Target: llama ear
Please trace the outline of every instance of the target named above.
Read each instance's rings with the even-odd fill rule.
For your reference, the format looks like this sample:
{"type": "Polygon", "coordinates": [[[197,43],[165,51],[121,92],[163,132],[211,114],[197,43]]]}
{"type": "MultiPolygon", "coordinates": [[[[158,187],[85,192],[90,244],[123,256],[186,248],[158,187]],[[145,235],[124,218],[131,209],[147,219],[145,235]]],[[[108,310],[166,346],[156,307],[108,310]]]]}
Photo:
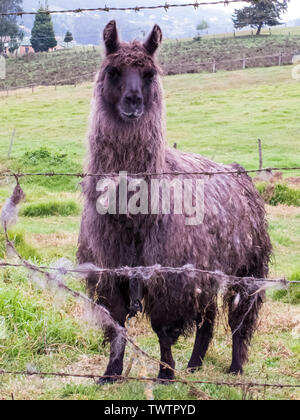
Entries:
{"type": "Polygon", "coordinates": [[[146,50],[150,55],[154,55],[154,54],[160,45],[162,41],[162,33],[161,28],[157,25],[155,25],[151,33],[146,41],[145,40],[144,47],[146,50]]]}
{"type": "Polygon", "coordinates": [[[117,28],[115,20],[111,20],[106,26],[103,33],[103,37],[106,48],[106,54],[109,55],[114,53],[118,50],[119,46],[119,40],[117,28]]]}

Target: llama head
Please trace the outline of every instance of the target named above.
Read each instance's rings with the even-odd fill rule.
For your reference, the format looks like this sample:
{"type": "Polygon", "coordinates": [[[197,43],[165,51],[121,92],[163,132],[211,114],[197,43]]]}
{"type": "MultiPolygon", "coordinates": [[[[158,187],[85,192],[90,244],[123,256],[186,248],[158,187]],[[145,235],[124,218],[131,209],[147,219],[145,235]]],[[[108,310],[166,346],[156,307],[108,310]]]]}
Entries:
{"type": "Polygon", "coordinates": [[[102,88],[101,91],[101,99],[104,107],[114,119],[129,124],[144,117],[158,101],[158,96],[160,93],[158,77],[159,79],[160,70],[155,60],[155,54],[162,40],[162,33],[160,27],[155,25],[147,40],[143,43],[136,41],[130,43],[120,42],[115,21],[110,21],[104,30],[104,40],[106,51],[106,55],[100,76],[102,88]]]}

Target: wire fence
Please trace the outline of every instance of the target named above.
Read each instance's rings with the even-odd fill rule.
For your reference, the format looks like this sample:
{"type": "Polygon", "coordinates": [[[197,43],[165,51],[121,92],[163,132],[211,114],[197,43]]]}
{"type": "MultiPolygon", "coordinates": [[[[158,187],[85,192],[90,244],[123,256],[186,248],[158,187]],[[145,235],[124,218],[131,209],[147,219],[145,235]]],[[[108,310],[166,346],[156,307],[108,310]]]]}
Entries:
{"type": "MultiPolygon", "coordinates": [[[[143,282],[151,281],[154,276],[168,274],[186,274],[192,279],[194,275],[206,275],[210,279],[215,279],[224,287],[239,285],[247,288],[249,284],[257,286],[256,290],[251,289],[251,296],[271,285],[279,284],[282,288],[292,284],[300,284],[300,280],[290,281],[283,278],[277,279],[232,276],[218,271],[203,270],[191,265],[180,267],[163,267],[159,265],[148,267],[132,267],[104,268],[84,264],[74,268],[43,266],[39,266],[23,259],[19,254],[14,244],[8,237],[6,221],[4,226],[7,248],[19,259],[21,263],[12,263],[5,261],[0,261],[0,268],[4,269],[11,268],[23,268],[31,272],[44,276],[46,283],[57,288],[80,300],[90,305],[93,310],[97,311],[98,316],[97,321],[100,328],[104,329],[108,326],[114,329],[119,336],[132,346],[137,353],[163,367],[167,369],[171,369],[178,378],[171,380],[166,380],[167,383],[184,383],[192,389],[196,385],[209,385],[248,388],[300,388],[300,384],[264,383],[252,382],[206,381],[185,379],[181,377],[185,371],[177,371],[167,364],[156,359],[140,348],[121,326],[116,322],[108,310],[103,306],[98,304],[82,293],[72,289],[62,280],[62,276],[75,275],[85,278],[91,273],[106,274],[138,279],[143,282]],[[51,273],[56,272],[56,276],[51,273]]],[[[73,377],[90,379],[150,382],[157,383],[157,378],[146,377],[112,376],[86,375],[55,372],[21,372],[0,370],[0,375],[32,376],[73,377]]],[[[116,176],[116,173],[104,174],[66,174],[44,173],[15,173],[7,171],[0,173],[0,177],[14,177],[19,185],[19,178],[27,176],[74,176],[83,178],[89,176],[116,176]]],[[[197,172],[192,174],[207,175],[239,175],[251,172],[259,172],[277,170],[300,170],[300,166],[293,168],[271,168],[247,171],[243,170],[207,172],[197,172]]],[[[131,175],[155,176],[164,174],[148,173],[140,173],[131,175]]],[[[170,172],[163,175],[188,175],[181,172],[174,173],[170,172]]],[[[165,380],[159,380],[161,384],[165,380]]]]}
{"type": "Polygon", "coordinates": [[[36,269],[40,272],[55,271],[64,275],[71,274],[75,274],[86,275],[91,273],[116,275],[121,277],[150,279],[156,275],[163,274],[204,274],[213,277],[224,279],[236,284],[247,282],[249,281],[253,283],[278,283],[284,286],[291,284],[300,284],[300,280],[289,281],[284,278],[277,279],[246,277],[247,276],[241,277],[232,275],[228,275],[219,271],[202,270],[191,265],[186,265],[182,267],[164,267],[160,265],[149,266],[131,267],[127,266],[113,269],[109,268],[91,267],[80,266],[77,268],[70,269],[45,266],[35,266],[30,263],[22,264],[15,264],[3,262],[0,261],[0,268],[29,268],[36,269]]]}
{"type": "Polygon", "coordinates": [[[126,11],[130,11],[139,12],[143,10],[150,10],[163,9],[167,11],[172,8],[193,7],[196,11],[200,6],[221,5],[227,6],[236,3],[249,3],[251,0],[215,0],[213,1],[199,2],[197,1],[188,3],[176,4],[170,4],[166,2],[165,4],[161,5],[136,6],[134,7],[111,7],[107,6],[98,8],[81,8],[65,10],[58,10],[36,11],[20,11],[14,12],[0,13],[0,16],[17,16],[21,17],[24,15],[52,14],[69,14],[73,13],[77,14],[85,12],[107,12],[126,11]]]}
{"type": "MultiPolygon", "coordinates": [[[[164,379],[142,376],[129,376],[132,365],[127,371],[128,375],[112,376],[103,376],[91,374],[84,374],[57,372],[39,372],[32,369],[28,369],[22,372],[18,371],[12,371],[0,369],[0,376],[10,375],[14,376],[76,378],[108,381],[121,381],[123,382],[130,381],[160,383],[179,383],[187,385],[192,390],[197,390],[194,385],[212,385],[220,387],[223,386],[246,389],[257,388],[279,388],[296,389],[300,388],[300,384],[274,383],[264,383],[249,381],[210,381],[186,379],[181,376],[190,373],[188,369],[184,371],[178,371],[166,363],[158,360],[147,353],[136,344],[133,339],[129,337],[125,329],[121,327],[113,318],[109,311],[101,305],[96,303],[85,295],[70,288],[62,281],[50,275],[48,271],[56,271],[61,275],[67,275],[68,273],[87,274],[91,272],[114,274],[131,277],[136,277],[142,275],[149,279],[155,274],[160,273],[176,273],[191,272],[231,278],[231,281],[246,282],[247,278],[242,278],[224,275],[224,273],[199,270],[189,266],[179,268],[163,267],[158,266],[150,267],[127,267],[116,269],[108,269],[98,268],[92,269],[83,265],[80,269],[70,270],[63,268],[43,267],[39,267],[23,259],[18,253],[13,242],[9,239],[6,224],[4,227],[7,245],[22,262],[22,264],[13,264],[2,262],[0,264],[0,268],[6,268],[11,267],[18,268],[22,267],[34,272],[44,274],[48,282],[60,289],[62,289],[75,298],[82,300],[101,312],[100,328],[104,328],[108,326],[114,328],[118,335],[128,342],[137,353],[163,367],[172,371],[178,376],[174,379],[164,379]]],[[[250,281],[269,282],[267,279],[257,279],[249,278],[250,281]]],[[[288,281],[281,279],[272,281],[282,283],[286,286],[288,281]]],[[[206,394],[201,394],[201,397],[206,396],[206,394]]],[[[289,283],[300,283],[295,281],[289,283]]]]}
{"type": "MultiPolygon", "coordinates": [[[[131,381],[161,383],[179,383],[187,385],[192,390],[197,390],[194,385],[206,385],[225,386],[245,389],[258,388],[281,388],[296,389],[300,388],[300,384],[246,382],[216,381],[190,380],[182,378],[182,375],[188,373],[188,371],[178,371],[167,364],[154,358],[138,346],[131,337],[128,336],[127,331],[118,324],[107,309],[103,306],[95,302],[81,292],[75,291],[65,284],[61,277],[70,274],[76,274],[85,277],[92,272],[99,274],[111,274],[119,276],[125,276],[129,278],[136,278],[148,281],[154,276],[160,274],[203,274],[207,275],[211,278],[218,278],[226,282],[232,286],[237,284],[244,285],[250,281],[252,285],[256,283],[260,284],[258,291],[262,290],[265,285],[277,283],[284,287],[291,283],[299,285],[300,281],[288,281],[285,279],[272,279],[230,276],[218,271],[211,271],[198,269],[191,265],[177,268],[171,267],[164,267],[157,265],[150,267],[125,267],[113,269],[96,267],[89,264],[80,266],[76,268],[38,266],[23,259],[16,249],[15,245],[8,237],[7,225],[5,221],[4,229],[7,247],[20,260],[19,264],[0,261],[0,268],[24,268],[32,272],[45,276],[45,280],[50,286],[66,292],[74,298],[89,304],[93,310],[98,311],[98,316],[97,321],[100,328],[104,329],[108,327],[114,329],[118,336],[127,341],[137,353],[163,367],[163,368],[172,370],[176,375],[176,379],[160,379],[142,376],[136,377],[128,375],[122,376],[105,376],[86,374],[72,374],[60,372],[42,372],[32,371],[21,372],[4,370],[0,370],[0,376],[10,375],[33,377],[31,376],[43,377],[78,378],[108,381],[131,381]],[[58,273],[56,277],[49,273],[54,271],[58,273]]],[[[16,174],[10,174],[12,177],[16,174]]],[[[17,176],[17,184],[19,185],[17,176]]]]}
{"type": "Polygon", "coordinates": [[[257,388],[300,388],[300,384],[267,383],[251,382],[244,381],[246,382],[214,381],[208,381],[180,379],[161,379],[149,377],[116,376],[102,376],[90,374],[74,374],[59,372],[49,372],[9,371],[0,370],[0,375],[4,376],[4,375],[27,376],[32,377],[34,376],[43,377],[77,378],[99,380],[107,380],[107,379],[115,381],[132,381],[162,383],[181,383],[189,386],[196,385],[212,385],[219,386],[257,388]]]}
{"type": "MultiPolygon", "coordinates": [[[[267,173],[272,174],[272,172],[285,171],[289,172],[294,171],[300,170],[300,166],[293,167],[270,167],[259,169],[251,169],[247,170],[242,168],[238,169],[231,170],[217,171],[205,171],[183,172],[150,172],[126,173],[127,177],[146,177],[153,176],[157,177],[164,176],[176,176],[199,175],[207,176],[228,175],[238,175],[260,173],[267,173]]],[[[16,179],[20,179],[26,177],[58,177],[62,176],[69,177],[76,177],[80,178],[97,177],[101,178],[110,177],[112,178],[122,176],[125,172],[116,173],[118,172],[91,174],[93,173],[57,173],[53,172],[37,173],[27,173],[8,171],[0,171],[0,178],[11,177],[16,179]]]]}

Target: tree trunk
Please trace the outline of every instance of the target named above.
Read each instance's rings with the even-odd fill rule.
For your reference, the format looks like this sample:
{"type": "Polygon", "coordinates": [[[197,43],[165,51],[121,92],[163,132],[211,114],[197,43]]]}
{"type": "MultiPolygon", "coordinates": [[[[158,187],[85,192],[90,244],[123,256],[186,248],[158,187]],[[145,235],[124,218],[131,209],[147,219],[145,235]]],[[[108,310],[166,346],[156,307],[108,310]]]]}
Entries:
{"type": "Polygon", "coordinates": [[[263,23],[259,24],[256,34],[258,37],[261,33],[261,30],[263,26],[263,23]]]}

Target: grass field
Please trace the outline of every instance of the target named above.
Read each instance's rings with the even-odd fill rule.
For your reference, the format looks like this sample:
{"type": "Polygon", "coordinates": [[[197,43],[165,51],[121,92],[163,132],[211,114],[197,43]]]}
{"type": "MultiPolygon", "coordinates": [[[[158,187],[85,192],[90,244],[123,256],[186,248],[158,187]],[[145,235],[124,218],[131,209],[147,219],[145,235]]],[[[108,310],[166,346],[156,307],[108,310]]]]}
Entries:
{"type": "MultiPolygon", "coordinates": [[[[168,141],[172,145],[175,141],[180,149],[203,154],[223,163],[238,162],[251,170],[258,167],[257,137],[263,140],[264,166],[300,166],[300,123],[297,117],[300,86],[291,76],[291,67],[272,68],[207,74],[169,76],[164,79],[167,108],[168,141]]],[[[0,369],[24,370],[29,363],[40,371],[59,371],[69,373],[103,373],[109,352],[101,347],[102,334],[88,327],[81,319],[83,306],[69,298],[63,303],[53,296],[53,292],[37,290],[28,280],[25,272],[8,269],[0,271],[0,369]]],[[[38,88],[34,94],[27,90],[17,92],[8,97],[0,97],[0,109],[2,120],[0,136],[0,169],[10,168],[24,171],[80,171],[84,160],[86,130],[92,86],[87,83],[76,87],[66,86],[55,89],[48,87],[38,88]],[[11,158],[7,159],[11,134],[17,128],[11,158]]],[[[79,226],[80,192],[77,179],[61,178],[22,179],[22,185],[27,195],[26,202],[22,205],[18,225],[10,232],[23,256],[48,265],[62,256],[74,260],[79,226]]],[[[244,379],[256,381],[299,383],[300,357],[300,310],[297,292],[292,291],[284,296],[270,295],[262,313],[258,331],[254,338],[244,379]]],[[[146,387],[141,383],[120,383],[99,388],[89,380],[69,379],[5,377],[0,380],[0,399],[86,399],[144,399],[151,391],[155,399],[199,399],[204,395],[190,390],[184,385],[146,387]]],[[[300,207],[279,205],[267,206],[267,210],[274,253],[271,268],[271,276],[286,275],[291,278],[300,280],[300,207]]],[[[224,373],[230,364],[230,334],[221,318],[213,342],[202,370],[193,376],[181,371],[180,377],[204,380],[235,380],[224,373]]],[[[213,399],[300,399],[300,393],[294,389],[253,389],[245,394],[243,390],[210,385],[197,388],[213,399]]],[[[145,320],[135,320],[130,324],[129,332],[143,349],[156,358],[160,355],[157,340],[145,320]]],[[[194,339],[180,339],[174,350],[178,370],[185,370],[194,339]]],[[[157,364],[136,356],[130,374],[156,376],[157,364]]],[[[13,180],[1,179],[0,184],[0,207],[11,192],[13,180]]],[[[292,177],[296,190],[299,171],[284,176],[292,177]]],[[[82,289],[78,281],[70,279],[69,284],[76,289],[82,289]]],[[[127,349],[125,365],[127,369],[132,351],[127,349]]],[[[3,258],[3,237],[0,237],[0,258],[3,258]]]]}

